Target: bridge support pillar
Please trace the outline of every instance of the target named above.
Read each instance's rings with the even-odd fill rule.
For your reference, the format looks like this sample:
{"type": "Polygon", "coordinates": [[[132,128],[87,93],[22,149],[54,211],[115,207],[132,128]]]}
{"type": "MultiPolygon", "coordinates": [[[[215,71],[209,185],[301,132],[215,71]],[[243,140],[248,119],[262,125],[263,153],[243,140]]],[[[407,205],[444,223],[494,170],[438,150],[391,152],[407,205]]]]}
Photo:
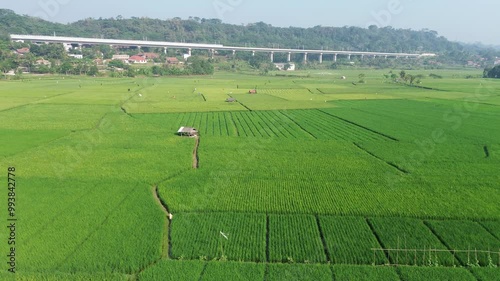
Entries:
{"type": "Polygon", "coordinates": [[[289,52],[287,58],[287,62],[291,62],[291,52],[289,52]]]}
{"type": "Polygon", "coordinates": [[[334,54],[334,60],[333,58],[334,62],[337,62],[337,54],[334,54]]]}
{"type": "Polygon", "coordinates": [[[233,58],[237,57],[236,56],[236,50],[233,50],[232,53],[233,58]]]}
{"type": "Polygon", "coordinates": [[[365,59],[364,58],[364,54],[361,55],[361,60],[365,59]]]}
{"type": "Polygon", "coordinates": [[[348,60],[351,61],[351,54],[348,54],[348,60]]]}
{"type": "Polygon", "coordinates": [[[168,51],[167,47],[164,47],[164,54],[167,54],[167,49],[168,51]]]}
{"type": "Polygon", "coordinates": [[[304,63],[307,63],[308,57],[308,53],[304,53],[304,63]]]}
{"type": "Polygon", "coordinates": [[[323,62],[323,53],[320,53],[319,59],[319,63],[322,64],[323,62]]]}
{"type": "Polygon", "coordinates": [[[252,57],[256,56],[255,55],[255,51],[252,51],[252,57]]]}
{"type": "Polygon", "coordinates": [[[274,62],[274,52],[271,52],[270,55],[271,62],[274,62]]]}
{"type": "Polygon", "coordinates": [[[385,55],[385,59],[388,59],[388,55],[385,55]]]}
{"type": "Polygon", "coordinates": [[[192,48],[188,48],[188,55],[191,56],[192,56],[192,48]]]}

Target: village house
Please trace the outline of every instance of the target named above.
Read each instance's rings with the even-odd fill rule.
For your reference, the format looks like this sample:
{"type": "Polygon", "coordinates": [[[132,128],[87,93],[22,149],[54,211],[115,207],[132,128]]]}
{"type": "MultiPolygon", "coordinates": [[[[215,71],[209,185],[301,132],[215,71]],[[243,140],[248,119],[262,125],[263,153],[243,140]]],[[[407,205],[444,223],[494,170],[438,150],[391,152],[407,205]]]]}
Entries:
{"type": "Polygon", "coordinates": [[[276,68],[281,71],[295,71],[296,69],[296,67],[294,63],[275,63],[276,68]],[[285,68],[288,66],[288,67],[286,70],[285,68]]]}
{"type": "Polygon", "coordinates": [[[20,54],[21,56],[26,54],[30,52],[30,49],[25,47],[26,48],[17,49],[16,52],[19,56],[20,54]]]}
{"type": "Polygon", "coordinates": [[[129,63],[141,64],[145,64],[147,63],[147,59],[141,56],[135,55],[133,56],[128,59],[129,63]]]}
{"type": "Polygon", "coordinates": [[[174,57],[168,57],[166,60],[167,64],[174,65],[176,65],[180,63],[178,59],[174,57]]]}
{"type": "Polygon", "coordinates": [[[155,53],[150,53],[151,52],[147,53],[143,53],[138,55],[141,56],[145,58],[146,60],[150,60],[159,59],[160,57],[160,55],[155,53]]]}
{"type": "Polygon", "coordinates": [[[113,55],[112,60],[115,60],[128,61],[130,57],[129,55],[113,55]]]}

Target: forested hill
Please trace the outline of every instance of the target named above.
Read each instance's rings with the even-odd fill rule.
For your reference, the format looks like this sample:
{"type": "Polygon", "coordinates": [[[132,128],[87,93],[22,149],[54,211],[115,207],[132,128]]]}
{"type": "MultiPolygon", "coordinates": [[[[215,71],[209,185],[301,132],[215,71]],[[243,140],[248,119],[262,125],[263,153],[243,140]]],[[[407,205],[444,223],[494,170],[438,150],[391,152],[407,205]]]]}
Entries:
{"type": "Polygon", "coordinates": [[[493,59],[500,52],[482,48],[477,48],[450,41],[433,31],[427,30],[418,31],[406,29],[395,29],[390,27],[378,28],[374,26],[367,29],[356,27],[328,27],[318,26],[310,28],[291,27],[287,28],[274,27],[262,22],[246,25],[238,25],[226,24],[217,19],[208,19],[192,18],[185,20],[178,18],[165,20],[145,18],[138,18],[124,19],[120,17],[107,19],[87,19],[69,24],[54,23],[27,16],[21,16],[9,10],[0,10],[0,28],[9,33],[48,35],[87,37],[101,37],[113,39],[143,39],[163,41],[175,41],[203,43],[212,43],[216,42],[225,45],[271,47],[302,48],[320,48],[340,50],[367,51],[400,52],[416,53],[421,52],[432,52],[440,54],[442,58],[449,58],[456,62],[463,62],[472,58],[476,55],[493,59]]]}

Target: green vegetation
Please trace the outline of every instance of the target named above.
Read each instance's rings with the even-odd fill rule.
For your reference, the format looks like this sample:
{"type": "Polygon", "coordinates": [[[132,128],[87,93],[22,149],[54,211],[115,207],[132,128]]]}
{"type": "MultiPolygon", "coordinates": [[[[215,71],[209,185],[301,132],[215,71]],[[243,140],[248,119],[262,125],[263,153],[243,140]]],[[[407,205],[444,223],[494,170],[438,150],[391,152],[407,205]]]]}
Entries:
{"type": "Polygon", "coordinates": [[[265,252],[265,237],[266,219],[264,215],[252,215],[225,213],[217,214],[202,214],[190,213],[184,214],[180,213],[172,222],[172,257],[180,259],[196,259],[207,260],[218,259],[241,260],[261,262],[266,261],[265,252]],[[225,239],[220,232],[224,233],[230,239],[225,239]]]}
{"type": "MultiPolygon", "coordinates": [[[[432,73],[442,78],[422,80],[422,89],[386,80],[387,71],[363,71],[365,83],[359,85],[359,70],[297,72],[293,77],[216,73],[212,76],[110,79],[101,77],[41,76],[26,75],[20,80],[2,80],[0,96],[0,168],[16,167],[18,207],[17,279],[34,280],[39,276],[48,280],[249,280],[400,280],[436,280],[495,280],[499,263],[497,251],[500,247],[500,195],[498,191],[500,156],[500,132],[494,128],[500,117],[499,80],[465,77],[479,73],[466,70],[406,72],[427,77],[432,73]],[[200,133],[197,155],[192,155],[196,139],[175,136],[180,126],[194,126],[200,133]],[[199,159],[199,169],[193,169],[193,158],[199,159]],[[231,95],[237,102],[225,102],[231,95]],[[247,94],[252,89],[257,89],[257,94],[247,94]],[[382,265],[399,264],[396,268],[382,265]]],[[[6,241],[8,233],[0,231],[0,240],[6,241]]],[[[7,202],[7,193],[0,193],[0,201],[7,202]]],[[[0,279],[8,281],[9,275],[2,273],[0,279]]],[[[4,172],[0,180],[8,182],[4,172]]]]}
{"type": "Polygon", "coordinates": [[[382,243],[384,248],[393,249],[397,250],[388,252],[392,264],[407,265],[434,266],[451,266],[458,265],[458,262],[450,252],[440,250],[446,250],[446,248],[425,224],[422,220],[402,218],[372,218],[370,221],[382,243]],[[399,251],[396,249],[404,249],[399,251]]]}
{"type": "Polygon", "coordinates": [[[393,281],[400,280],[394,268],[388,267],[359,266],[335,265],[333,269],[335,280],[356,281],[369,281],[376,280],[393,281]]]}
{"type": "Polygon", "coordinates": [[[500,78],[500,65],[498,65],[494,67],[490,69],[490,68],[485,69],[484,73],[484,77],[487,78],[500,78]]]}
{"type": "Polygon", "coordinates": [[[330,255],[332,255],[332,262],[336,264],[386,264],[387,260],[382,252],[377,252],[373,254],[372,248],[380,248],[376,239],[364,218],[348,217],[330,217],[325,216],[320,218],[320,222],[322,230],[330,255]]]}
{"type": "Polygon", "coordinates": [[[203,275],[200,280],[208,281],[231,280],[237,281],[256,280],[263,280],[265,271],[265,265],[261,264],[244,263],[230,262],[211,262],[208,263],[203,275]]]}
{"type": "Polygon", "coordinates": [[[153,281],[157,280],[174,281],[183,280],[190,281],[194,281],[199,280],[201,274],[206,265],[204,262],[196,261],[178,261],[164,260],[142,272],[138,277],[138,280],[143,281],[153,281]]]}
{"type": "Polygon", "coordinates": [[[417,281],[421,280],[436,281],[474,281],[475,279],[471,273],[465,269],[461,268],[436,268],[414,267],[402,267],[398,269],[401,274],[401,281],[417,281]]]}
{"type": "Polygon", "coordinates": [[[269,260],[275,262],[288,262],[292,263],[297,262],[303,263],[316,262],[325,262],[326,259],[315,218],[311,216],[295,216],[269,215],[269,260]]]}
{"type": "MultiPolygon", "coordinates": [[[[279,42],[279,47],[306,49],[334,46],[340,50],[395,52],[432,52],[439,53],[439,57],[424,65],[435,67],[437,62],[453,63],[464,66],[468,60],[481,61],[476,55],[487,59],[481,63],[490,63],[499,55],[498,51],[480,46],[468,45],[452,42],[441,36],[435,31],[425,29],[418,31],[407,29],[395,29],[391,27],[378,28],[374,25],[367,28],[362,28],[350,26],[340,27],[333,27],[317,26],[310,28],[303,28],[293,27],[285,28],[277,27],[261,22],[244,25],[235,25],[223,23],[220,19],[209,19],[194,17],[187,19],[176,18],[165,20],[135,17],[126,19],[118,15],[114,18],[102,19],[86,19],[68,24],[52,23],[31,17],[18,15],[12,11],[3,9],[0,13],[0,26],[10,27],[8,32],[18,34],[34,34],[51,35],[55,32],[59,36],[101,37],[116,39],[134,39],[141,40],[146,36],[149,40],[164,41],[211,43],[217,42],[224,45],[271,47],[278,47],[276,43],[269,42],[279,42]]],[[[384,58],[365,58],[363,62],[368,65],[379,64],[387,68],[391,67],[384,58]]],[[[239,53],[239,57],[246,60],[251,60],[251,54],[239,53]]],[[[276,59],[286,61],[286,54],[277,54],[276,59]]],[[[294,56],[293,60],[301,62],[300,56],[294,56]]],[[[317,55],[311,55],[311,60],[317,60],[317,55]]],[[[228,51],[222,55],[228,55],[232,52],[228,51]]]]}
{"type": "Polygon", "coordinates": [[[500,262],[499,260],[500,256],[496,253],[498,248],[500,250],[500,241],[493,236],[487,231],[479,226],[477,223],[468,221],[429,221],[428,223],[438,236],[446,242],[450,249],[461,250],[467,250],[468,252],[462,252],[456,253],[457,258],[461,261],[462,265],[467,266],[497,266],[500,262]],[[490,250],[492,249],[494,253],[490,254],[482,252],[482,250],[490,250]]]}
{"type": "Polygon", "coordinates": [[[500,279],[500,268],[472,268],[472,273],[474,274],[478,281],[499,281],[500,279]]]}
{"type": "Polygon", "coordinates": [[[293,264],[281,264],[269,264],[267,269],[266,280],[287,281],[291,280],[296,281],[328,281],[332,280],[332,272],[330,267],[325,265],[315,265],[293,264]]]}

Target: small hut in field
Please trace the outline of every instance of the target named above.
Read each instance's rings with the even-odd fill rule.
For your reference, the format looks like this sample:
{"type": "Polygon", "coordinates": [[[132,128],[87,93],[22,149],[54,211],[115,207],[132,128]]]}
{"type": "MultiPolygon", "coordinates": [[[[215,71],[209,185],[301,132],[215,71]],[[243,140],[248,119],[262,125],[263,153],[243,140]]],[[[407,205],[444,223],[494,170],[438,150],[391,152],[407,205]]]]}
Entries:
{"type": "Polygon", "coordinates": [[[235,98],[228,98],[227,97],[226,102],[231,103],[233,103],[237,101],[235,98]]]}
{"type": "Polygon", "coordinates": [[[188,137],[194,137],[199,135],[199,133],[197,130],[197,129],[190,127],[181,127],[177,132],[177,133],[179,136],[188,137]]]}
{"type": "Polygon", "coordinates": [[[257,90],[255,89],[251,89],[253,90],[249,90],[249,94],[257,94],[257,90]]]}

